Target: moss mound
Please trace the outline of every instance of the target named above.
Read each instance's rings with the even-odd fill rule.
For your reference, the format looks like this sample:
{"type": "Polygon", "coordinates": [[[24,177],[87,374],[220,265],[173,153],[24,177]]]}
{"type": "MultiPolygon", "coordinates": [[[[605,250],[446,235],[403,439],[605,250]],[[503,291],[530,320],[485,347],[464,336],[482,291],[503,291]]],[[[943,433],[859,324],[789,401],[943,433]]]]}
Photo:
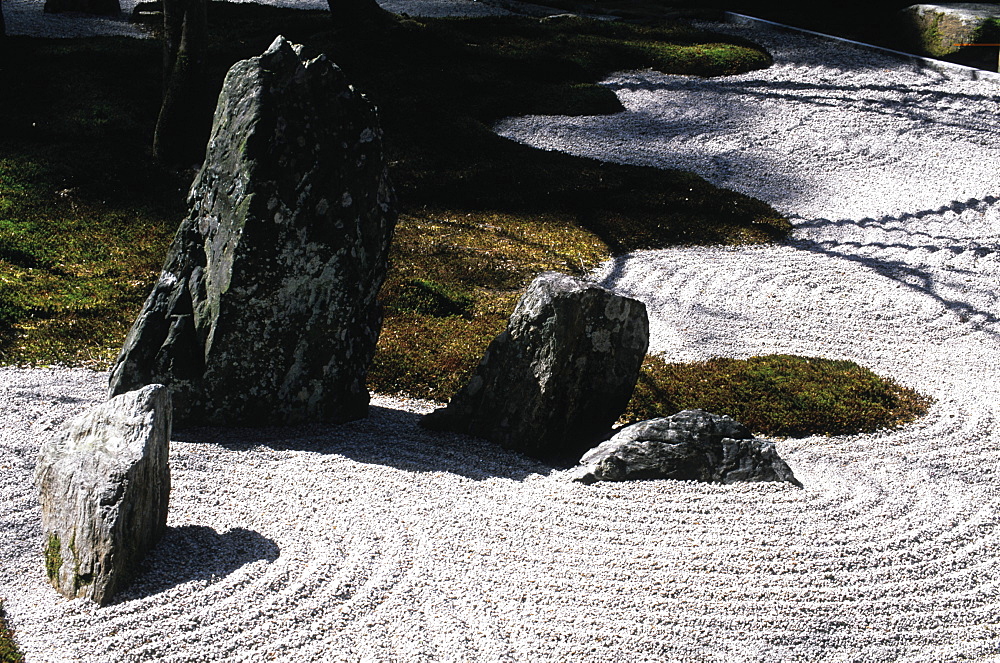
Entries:
{"type": "Polygon", "coordinates": [[[3,609],[2,603],[0,603],[0,663],[23,663],[24,659],[23,655],[18,650],[14,641],[14,633],[8,627],[6,623],[6,616],[3,609]]]}
{"type": "Polygon", "coordinates": [[[629,422],[669,415],[684,409],[700,408],[715,413],[728,415],[764,435],[793,437],[863,433],[901,426],[926,413],[930,400],[853,362],[787,355],[768,355],[742,360],[723,358],[691,363],[667,363],[657,357],[648,357],[624,419],[629,422]]]}

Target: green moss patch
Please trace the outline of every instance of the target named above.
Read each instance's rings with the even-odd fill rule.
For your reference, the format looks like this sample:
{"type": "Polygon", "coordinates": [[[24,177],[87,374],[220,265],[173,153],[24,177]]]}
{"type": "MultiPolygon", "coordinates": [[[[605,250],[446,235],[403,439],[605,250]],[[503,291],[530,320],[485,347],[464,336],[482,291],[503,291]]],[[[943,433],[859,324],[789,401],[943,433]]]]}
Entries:
{"type": "Polygon", "coordinates": [[[422,279],[411,279],[404,284],[393,303],[397,310],[436,317],[460,316],[465,317],[471,314],[474,300],[472,296],[432,280],[422,279]]]}
{"type": "Polygon", "coordinates": [[[446,19],[440,23],[463,40],[470,51],[482,53],[504,62],[499,72],[518,72],[522,77],[541,82],[547,79],[569,78],[580,80],[594,79],[611,71],[645,68],[680,74],[712,76],[740,73],[769,66],[772,62],[770,55],[755,44],[741,39],[694,29],[679,23],[662,22],[655,25],[642,25],[624,22],[595,20],[574,16],[561,16],[541,20],[516,17],[481,19],[446,19]]]}
{"type": "Polygon", "coordinates": [[[691,363],[667,363],[656,357],[647,358],[624,420],[631,422],[673,414],[681,410],[699,408],[718,414],[729,415],[758,433],[773,436],[833,435],[863,433],[901,426],[926,413],[931,400],[852,362],[787,355],[769,355],[740,360],[720,358],[691,363]]]}
{"type": "Polygon", "coordinates": [[[5,611],[4,613],[2,602],[0,602],[0,663],[23,663],[24,658],[18,649],[14,638],[15,634],[8,626],[5,611]]]}
{"type": "Polygon", "coordinates": [[[408,314],[401,314],[386,318],[379,341],[378,349],[369,373],[369,387],[378,392],[403,394],[447,402],[470,378],[488,343],[505,328],[506,316],[481,314],[470,320],[454,317],[441,318],[408,314]]]}
{"type": "Polygon", "coordinates": [[[44,553],[45,557],[46,573],[48,578],[54,582],[57,578],[62,565],[61,548],[61,543],[57,534],[49,533],[44,553]]]}

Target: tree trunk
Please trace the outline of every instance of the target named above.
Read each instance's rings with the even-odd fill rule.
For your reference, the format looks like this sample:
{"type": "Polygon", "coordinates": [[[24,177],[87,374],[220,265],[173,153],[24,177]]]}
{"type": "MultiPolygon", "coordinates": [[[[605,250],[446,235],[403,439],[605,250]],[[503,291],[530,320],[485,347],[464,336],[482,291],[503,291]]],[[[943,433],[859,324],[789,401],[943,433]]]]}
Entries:
{"type": "Polygon", "coordinates": [[[180,46],[184,23],[185,10],[189,4],[188,0],[162,0],[163,20],[163,43],[162,58],[163,62],[162,93],[165,97],[174,68],[180,46]]]}
{"type": "Polygon", "coordinates": [[[207,0],[163,0],[164,25],[163,48],[163,100],[155,130],[153,146],[154,158],[162,163],[179,166],[196,164],[202,160],[209,129],[210,116],[207,97],[205,64],[207,47],[207,0]]]}
{"type": "Polygon", "coordinates": [[[387,20],[392,14],[382,9],[375,0],[328,0],[330,11],[335,25],[342,26],[350,25],[361,21],[378,22],[387,20]]]}

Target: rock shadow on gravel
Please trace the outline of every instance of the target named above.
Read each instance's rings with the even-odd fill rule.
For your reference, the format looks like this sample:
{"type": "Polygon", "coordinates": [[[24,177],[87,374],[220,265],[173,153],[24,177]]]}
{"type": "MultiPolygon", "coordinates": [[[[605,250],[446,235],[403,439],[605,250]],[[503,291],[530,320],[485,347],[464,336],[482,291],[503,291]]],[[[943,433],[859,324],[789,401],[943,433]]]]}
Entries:
{"type": "Polygon", "coordinates": [[[430,431],[417,426],[423,414],[398,409],[370,405],[368,418],[342,424],[309,424],[287,427],[245,428],[199,427],[174,432],[172,439],[180,442],[214,444],[232,451],[246,451],[260,446],[279,451],[304,451],[322,454],[338,454],[360,463],[385,466],[412,472],[446,472],[477,481],[500,478],[522,481],[533,475],[547,475],[559,468],[503,448],[488,441],[457,433],[430,431]]]}
{"type": "Polygon", "coordinates": [[[252,530],[236,528],[220,533],[208,526],[189,525],[178,527],[168,527],[165,535],[141,563],[132,583],[114,599],[113,604],[151,597],[191,581],[200,581],[211,584],[231,574],[246,565],[261,560],[272,562],[278,558],[281,550],[274,541],[252,530]]]}

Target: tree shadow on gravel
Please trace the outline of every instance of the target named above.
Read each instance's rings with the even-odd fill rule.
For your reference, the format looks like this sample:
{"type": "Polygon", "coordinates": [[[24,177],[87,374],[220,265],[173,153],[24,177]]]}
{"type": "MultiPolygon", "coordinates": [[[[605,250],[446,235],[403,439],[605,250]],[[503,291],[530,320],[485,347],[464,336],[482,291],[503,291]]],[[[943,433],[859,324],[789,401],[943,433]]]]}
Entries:
{"type": "Polygon", "coordinates": [[[532,475],[549,475],[555,467],[516,452],[506,450],[488,441],[461,434],[426,430],[418,426],[421,414],[373,405],[366,419],[340,424],[313,424],[285,427],[247,428],[202,427],[176,431],[171,438],[180,442],[214,444],[232,451],[245,451],[261,446],[278,451],[303,451],[320,454],[338,454],[360,463],[385,466],[408,472],[446,472],[477,481],[500,478],[522,481],[532,475]]]}
{"type": "MultiPolygon", "coordinates": [[[[716,185],[746,191],[747,182],[763,178],[768,190],[805,201],[817,184],[808,170],[790,168],[781,151],[803,147],[794,141],[788,145],[770,135],[768,114],[787,107],[803,118],[800,123],[813,132],[825,132],[823,123],[813,118],[813,112],[857,117],[857,126],[898,126],[902,132],[892,131],[883,138],[894,142],[902,133],[917,137],[925,130],[954,132],[969,142],[987,144],[1000,126],[981,110],[996,101],[992,96],[977,94],[951,94],[898,84],[867,84],[830,81],[784,81],[724,78],[704,79],[676,76],[627,76],[604,85],[627,100],[632,96],[650,93],[663,101],[653,112],[640,108],[619,115],[573,119],[566,123],[574,141],[562,147],[572,152],[580,145],[607,145],[600,157],[609,161],[691,170],[716,185]],[[745,144],[756,146],[763,140],[768,149],[744,149],[745,144]],[[715,148],[706,148],[706,138],[718,142],[715,148]],[[655,139],[644,145],[647,137],[655,139]]],[[[788,200],[767,200],[772,205],[790,205],[788,200]]],[[[854,155],[870,161],[870,155],[864,152],[854,155]]],[[[853,131],[840,137],[856,139],[853,131]]]]}
{"type": "MultiPolygon", "coordinates": [[[[850,85],[839,83],[761,80],[733,80],[724,78],[694,81],[686,76],[660,80],[632,80],[607,84],[613,91],[686,92],[693,84],[710,88],[712,93],[724,99],[747,97],[755,103],[766,100],[841,109],[875,115],[902,118],[915,123],[926,123],[984,133],[983,114],[972,107],[962,107],[961,103],[993,102],[997,99],[993,96],[967,93],[946,93],[902,85],[850,85]],[[950,119],[928,117],[929,106],[943,105],[950,119]],[[906,100],[879,98],[876,94],[908,95],[906,100]]],[[[721,113],[727,107],[721,103],[718,107],[721,113]]],[[[727,118],[734,114],[728,109],[725,113],[727,118]]],[[[716,127],[714,118],[707,126],[716,127]]]]}
{"type": "MultiPolygon", "coordinates": [[[[900,250],[931,254],[943,251],[957,258],[970,254],[973,259],[985,258],[1000,252],[1000,246],[984,246],[971,239],[892,226],[888,231],[895,236],[903,235],[911,240],[886,242],[868,241],[794,239],[787,244],[795,249],[855,263],[903,287],[935,301],[946,311],[955,316],[959,324],[970,324],[970,330],[981,331],[1000,339],[1000,316],[970,302],[973,298],[1000,302],[987,277],[979,276],[986,286],[977,290],[974,277],[980,273],[958,267],[933,267],[910,264],[904,260],[894,260],[859,254],[869,250],[884,251],[900,250]],[[973,295],[968,300],[942,294],[943,289],[960,289],[973,295]],[[942,274],[954,275],[955,282],[942,282],[942,274]]],[[[984,210],[1000,203],[1000,198],[987,196],[980,200],[953,201],[936,209],[875,218],[829,220],[821,218],[809,219],[792,215],[796,228],[820,229],[827,227],[879,230],[894,222],[901,223],[951,212],[959,214],[968,210],[984,210]]],[[[610,272],[600,281],[602,285],[614,289],[623,277],[629,260],[629,255],[614,257],[610,272]]]]}
{"type": "Polygon", "coordinates": [[[281,550],[274,541],[251,530],[236,528],[221,534],[208,526],[188,525],[180,527],[169,527],[163,538],[141,563],[134,579],[128,588],[115,597],[114,603],[150,597],[191,581],[202,581],[210,584],[229,575],[245,565],[261,560],[272,562],[278,558],[281,550]]]}
{"type": "MultiPolygon", "coordinates": [[[[982,325],[995,325],[1000,322],[1000,317],[969,302],[944,296],[939,291],[942,286],[955,288],[955,284],[942,284],[931,269],[913,265],[901,260],[889,260],[858,254],[862,249],[920,251],[932,252],[945,251],[957,257],[970,251],[975,259],[994,255],[1000,248],[983,246],[970,239],[893,227],[891,232],[912,238],[911,242],[859,242],[847,240],[827,241],[795,240],[790,244],[798,249],[854,262],[906,288],[933,299],[962,323],[970,323],[995,337],[1000,337],[1000,332],[982,329],[982,325]]],[[[866,218],[857,221],[846,219],[832,221],[820,218],[810,220],[796,219],[796,227],[821,228],[825,226],[868,228],[872,229],[884,227],[887,223],[917,220],[950,212],[958,214],[971,209],[984,209],[994,206],[1000,199],[987,195],[981,200],[953,201],[934,210],[925,210],[893,216],[883,216],[878,219],[866,218]]],[[[957,277],[973,276],[976,272],[955,268],[943,268],[957,277]]],[[[992,291],[976,293],[983,298],[996,298],[992,291]]],[[[962,284],[967,289],[975,285],[962,284]]]]}
{"type": "MultiPolygon", "coordinates": [[[[868,217],[859,220],[843,219],[835,221],[821,218],[810,220],[793,214],[790,218],[796,219],[796,228],[827,226],[852,226],[864,228],[873,227],[880,227],[889,222],[902,222],[914,219],[921,219],[931,216],[936,216],[951,212],[959,214],[970,209],[976,209],[983,206],[990,207],[1000,202],[1000,198],[993,196],[986,196],[982,199],[971,198],[965,201],[953,201],[936,209],[901,214],[896,216],[884,215],[876,219],[868,217]]],[[[948,237],[938,236],[931,236],[924,233],[913,233],[917,235],[922,235],[934,239],[953,239],[948,237]]]]}
{"type": "Polygon", "coordinates": [[[17,398],[23,399],[28,402],[36,402],[48,404],[62,404],[71,405],[85,403],[92,403],[91,399],[85,398],[47,393],[40,391],[36,388],[30,389],[20,389],[13,391],[17,398]]]}

